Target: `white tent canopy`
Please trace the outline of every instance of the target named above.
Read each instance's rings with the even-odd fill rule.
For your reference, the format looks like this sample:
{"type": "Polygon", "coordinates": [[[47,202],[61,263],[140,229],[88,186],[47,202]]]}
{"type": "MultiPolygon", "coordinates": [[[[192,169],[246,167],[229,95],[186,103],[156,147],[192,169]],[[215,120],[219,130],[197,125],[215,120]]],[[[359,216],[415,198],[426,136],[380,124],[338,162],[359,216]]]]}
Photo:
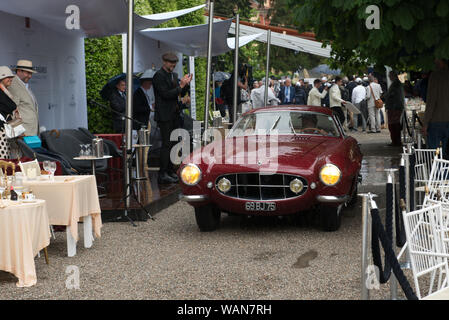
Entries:
{"type": "MultiPolygon", "coordinates": [[[[189,56],[207,56],[208,23],[194,26],[167,28],[152,28],[140,31],[140,33],[150,38],[161,42],[174,50],[189,56]]],[[[222,20],[215,22],[213,26],[212,47],[212,55],[215,56],[222,54],[234,49],[235,45],[235,38],[227,38],[227,37],[232,20],[222,20]]],[[[258,38],[262,33],[239,37],[239,48],[258,38]]]]}
{"type": "MultiPolygon", "coordinates": [[[[61,32],[72,35],[77,35],[83,37],[100,37],[126,33],[128,24],[127,3],[123,0],[17,0],[0,2],[0,11],[24,17],[28,17],[37,21],[54,31],[61,32]],[[79,8],[80,20],[80,30],[66,28],[66,22],[70,15],[66,10],[70,6],[75,6],[79,8]]],[[[205,7],[205,4],[191,8],[175,11],[144,16],[134,15],[135,23],[135,30],[140,30],[154,26],[175,18],[205,7]]]]}
{"type": "MultiPolygon", "coordinates": [[[[29,83],[39,105],[39,123],[47,129],[87,127],[86,83],[84,37],[93,37],[111,35],[127,32],[128,13],[126,0],[16,0],[12,1],[1,0],[0,5],[0,29],[5,31],[0,33],[0,65],[5,65],[13,68],[19,59],[31,60],[38,73],[34,74],[29,83]],[[77,5],[80,11],[80,30],[70,30],[66,28],[66,20],[71,15],[65,12],[68,5],[77,5]]],[[[141,17],[137,16],[135,29],[140,30],[159,24],[178,16],[203,8],[204,5],[187,9],[141,17]]],[[[154,52],[153,56],[149,56],[147,51],[144,57],[147,62],[157,64],[164,46],[158,48],[156,40],[156,44],[152,43],[154,52]]]]}
{"type": "MultiPolygon", "coordinates": [[[[271,45],[273,45],[316,55],[328,58],[331,56],[331,48],[329,45],[322,49],[322,43],[320,42],[306,39],[281,33],[271,31],[271,45]]],[[[251,35],[260,34],[262,31],[265,36],[257,37],[257,40],[263,42],[267,41],[266,33],[267,34],[266,30],[246,25],[240,24],[240,36],[247,36],[251,35]]],[[[235,25],[236,24],[232,23],[228,32],[235,35],[235,25]]],[[[214,19],[214,21],[219,21],[222,19],[214,19]]]]}

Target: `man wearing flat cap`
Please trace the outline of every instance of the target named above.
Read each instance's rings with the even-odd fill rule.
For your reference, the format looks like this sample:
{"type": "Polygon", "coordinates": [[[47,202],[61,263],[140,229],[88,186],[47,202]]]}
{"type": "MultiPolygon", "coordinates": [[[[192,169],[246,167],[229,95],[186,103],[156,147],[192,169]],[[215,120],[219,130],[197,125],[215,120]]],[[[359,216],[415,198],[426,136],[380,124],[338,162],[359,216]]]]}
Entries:
{"type": "Polygon", "coordinates": [[[158,182],[162,184],[178,182],[178,178],[174,170],[173,165],[170,160],[170,152],[172,145],[170,139],[170,135],[173,130],[177,128],[176,123],[178,119],[178,98],[183,96],[187,93],[189,84],[191,80],[191,75],[186,75],[178,82],[178,75],[173,71],[178,61],[178,57],[173,53],[169,52],[162,56],[163,63],[162,68],[157,71],[153,77],[153,83],[155,98],[155,120],[158,124],[161,134],[162,145],[160,153],[160,166],[158,182]]]}
{"type": "Polygon", "coordinates": [[[38,113],[38,103],[33,93],[29,87],[29,81],[34,73],[36,73],[30,60],[19,60],[15,68],[16,75],[14,77],[11,85],[9,89],[23,122],[22,124],[25,128],[25,136],[35,136],[39,134],[39,126],[38,122],[39,118],[38,113]]]}

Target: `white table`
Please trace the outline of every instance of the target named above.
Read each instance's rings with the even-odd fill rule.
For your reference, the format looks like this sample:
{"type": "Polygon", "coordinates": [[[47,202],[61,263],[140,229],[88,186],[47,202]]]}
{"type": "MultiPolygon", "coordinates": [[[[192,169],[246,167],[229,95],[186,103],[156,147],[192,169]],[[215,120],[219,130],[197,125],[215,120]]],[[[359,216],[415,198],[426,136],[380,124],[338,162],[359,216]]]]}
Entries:
{"type": "Polygon", "coordinates": [[[37,279],[34,258],[40,250],[44,249],[49,245],[51,237],[46,202],[43,200],[34,200],[34,202],[28,203],[20,202],[16,201],[4,200],[5,207],[0,209],[0,269],[14,274],[19,280],[16,285],[19,287],[28,287],[37,284],[37,279]]]}
{"type": "Polygon", "coordinates": [[[78,238],[78,222],[83,218],[84,244],[85,249],[92,246],[94,238],[92,234],[93,229],[97,238],[101,237],[101,230],[102,224],[101,217],[101,213],[95,176],[91,175],[82,175],[80,176],[54,176],[54,180],[28,180],[23,182],[24,187],[30,188],[37,198],[46,200],[49,220],[51,225],[66,225],[68,257],[73,257],[76,253],[76,245],[78,238]]]}

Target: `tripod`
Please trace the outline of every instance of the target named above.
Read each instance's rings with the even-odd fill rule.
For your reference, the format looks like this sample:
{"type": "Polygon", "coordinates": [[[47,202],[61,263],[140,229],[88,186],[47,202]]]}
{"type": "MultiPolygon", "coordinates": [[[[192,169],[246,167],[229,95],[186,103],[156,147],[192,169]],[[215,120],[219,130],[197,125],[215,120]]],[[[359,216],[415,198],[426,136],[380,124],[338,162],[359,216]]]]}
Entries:
{"type": "MultiPolygon", "coordinates": [[[[125,168],[128,172],[130,179],[129,185],[125,183],[125,192],[128,192],[122,199],[125,205],[124,211],[124,215],[130,222],[135,228],[137,226],[132,219],[128,216],[128,212],[129,208],[126,200],[132,196],[149,218],[154,221],[155,220],[149,212],[143,205],[139,200],[137,196],[134,191],[133,182],[137,181],[137,179],[132,177],[132,172],[133,164],[132,166],[133,159],[136,154],[136,147],[133,152],[132,148],[131,150],[126,150],[126,153],[123,153],[123,158],[125,168]],[[131,158],[126,156],[127,154],[131,154],[131,158]]],[[[124,150],[126,147],[123,139],[122,146],[124,150]]]]}
{"type": "MultiPolygon", "coordinates": [[[[119,220],[125,217],[134,227],[138,227],[134,222],[128,215],[129,208],[127,200],[132,196],[139,205],[146,213],[151,220],[155,220],[148,211],[139,200],[134,191],[133,182],[137,180],[132,177],[132,167],[133,157],[135,154],[135,149],[133,153],[132,149],[126,149],[125,139],[122,139],[122,158],[124,166],[123,170],[124,172],[124,190],[125,194],[120,201],[124,201],[124,214],[117,219],[119,220]],[[125,177],[125,172],[129,172],[128,173],[130,179],[127,185],[125,177]],[[132,155],[129,158],[128,155],[132,155]]],[[[141,125],[145,125],[143,123],[105,106],[93,100],[90,100],[91,103],[99,106],[110,111],[112,111],[122,117],[130,120],[141,125]]]]}

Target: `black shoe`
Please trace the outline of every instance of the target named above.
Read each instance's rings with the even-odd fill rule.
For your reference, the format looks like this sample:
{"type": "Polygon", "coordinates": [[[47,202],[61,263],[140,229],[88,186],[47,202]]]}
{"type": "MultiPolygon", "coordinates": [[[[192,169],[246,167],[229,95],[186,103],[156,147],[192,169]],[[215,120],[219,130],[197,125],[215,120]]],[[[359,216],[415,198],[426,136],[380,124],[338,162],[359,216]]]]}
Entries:
{"type": "Polygon", "coordinates": [[[158,183],[161,184],[171,184],[176,183],[179,181],[174,179],[166,173],[161,173],[163,174],[159,174],[158,179],[158,183]]]}
{"type": "Polygon", "coordinates": [[[176,173],[172,172],[169,172],[168,175],[175,180],[177,181],[175,182],[179,182],[179,179],[176,173]]]}

